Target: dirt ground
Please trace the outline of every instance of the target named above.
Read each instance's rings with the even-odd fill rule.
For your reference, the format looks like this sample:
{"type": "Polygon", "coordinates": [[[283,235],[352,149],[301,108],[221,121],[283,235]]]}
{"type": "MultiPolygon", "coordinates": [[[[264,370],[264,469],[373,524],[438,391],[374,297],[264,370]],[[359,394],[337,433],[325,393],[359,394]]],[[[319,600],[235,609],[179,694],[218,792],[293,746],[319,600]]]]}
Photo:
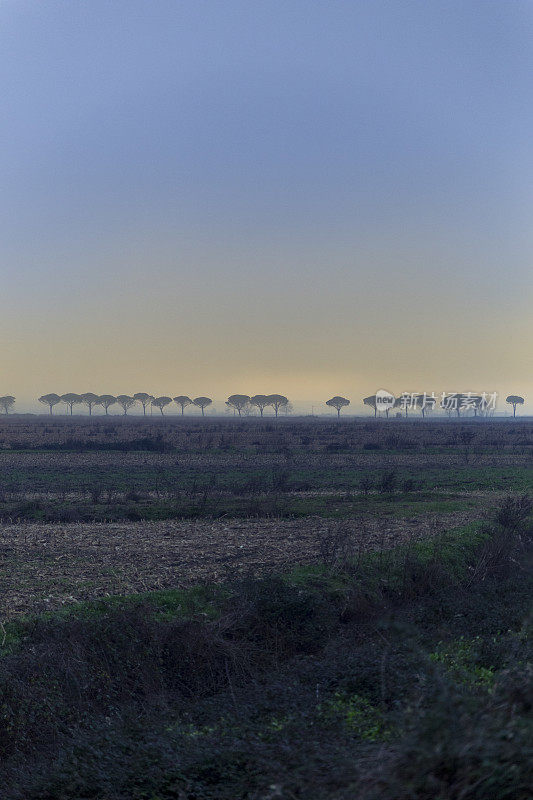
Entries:
{"type": "Polygon", "coordinates": [[[18,615],[56,608],[85,599],[184,586],[203,581],[220,581],[239,574],[288,569],[296,563],[311,563],[319,557],[321,541],[328,532],[337,531],[340,525],[355,551],[389,548],[403,542],[434,536],[479,518],[479,508],[447,514],[431,515],[409,519],[379,518],[338,522],[312,517],[300,520],[259,519],[239,520],[142,522],[41,525],[29,523],[0,526],[0,622],[18,615]]]}

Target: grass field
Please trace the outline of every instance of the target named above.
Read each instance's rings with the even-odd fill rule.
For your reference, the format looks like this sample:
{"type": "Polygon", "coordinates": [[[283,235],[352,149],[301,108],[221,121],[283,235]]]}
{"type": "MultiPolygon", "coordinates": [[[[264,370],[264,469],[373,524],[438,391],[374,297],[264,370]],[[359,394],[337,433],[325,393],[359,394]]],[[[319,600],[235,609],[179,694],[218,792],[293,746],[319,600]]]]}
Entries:
{"type": "Polygon", "coordinates": [[[279,425],[252,419],[239,422],[229,421],[149,420],[70,421],[64,418],[40,424],[15,418],[0,425],[0,519],[6,522],[99,522],[149,520],[277,517],[281,518],[381,516],[408,516],[481,507],[498,493],[527,491],[533,484],[532,423],[432,423],[345,421],[336,424],[315,420],[279,420],[279,425]]]}

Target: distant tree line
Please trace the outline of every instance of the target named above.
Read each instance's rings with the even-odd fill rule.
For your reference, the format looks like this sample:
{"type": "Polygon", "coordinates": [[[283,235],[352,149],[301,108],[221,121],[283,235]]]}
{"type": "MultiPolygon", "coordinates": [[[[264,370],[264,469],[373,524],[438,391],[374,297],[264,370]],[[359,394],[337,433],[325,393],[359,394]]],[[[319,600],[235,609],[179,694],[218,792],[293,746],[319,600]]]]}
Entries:
{"type": "MultiPolygon", "coordinates": [[[[81,394],[69,393],[61,395],[54,393],[45,394],[38,398],[39,402],[48,407],[50,415],[57,404],[64,403],[72,416],[75,405],[86,405],[90,416],[95,407],[101,406],[107,416],[111,406],[118,405],[125,416],[133,406],[142,406],[144,416],[148,409],[156,408],[163,415],[165,409],[173,402],[180,406],[182,416],[188,406],[194,406],[200,409],[203,416],[206,408],[212,404],[212,399],[204,396],[193,398],[183,395],[174,397],[164,396],[156,397],[148,393],[140,392],[131,396],[123,394],[115,396],[108,394],[100,395],[90,392],[81,394]]],[[[272,408],[276,417],[281,411],[289,413],[292,407],[287,397],[277,394],[251,396],[240,394],[233,394],[226,400],[226,406],[239,416],[251,414],[257,410],[262,418],[266,408],[272,408]]],[[[475,416],[486,413],[483,396],[474,394],[450,393],[439,406],[450,414],[455,412],[459,418],[462,412],[472,411],[475,416]]],[[[391,409],[401,409],[407,418],[409,411],[420,410],[423,417],[436,408],[436,398],[423,395],[411,395],[403,392],[385,411],[387,418],[391,409]]],[[[342,409],[350,405],[350,400],[341,396],[335,396],[325,402],[327,406],[336,410],[338,418],[342,409]]],[[[12,410],[16,399],[13,395],[0,396],[0,410],[7,414],[12,410]]],[[[513,409],[513,417],[516,417],[517,406],[524,404],[524,398],[517,395],[508,395],[506,401],[513,409]]],[[[378,413],[378,406],[375,395],[363,398],[363,403],[373,409],[375,417],[378,413]]]]}
{"type": "Polygon", "coordinates": [[[143,416],[147,414],[147,409],[157,408],[163,416],[164,409],[174,401],[181,407],[182,415],[186,406],[193,405],[201,409],[204,416],[205,408],[212,404],[211,398],[202,396],[192,399],[186,396],[178,396],[174,398],[167,396],[156,396],[142,392],[131,395],[121,394],[116,396],[108,394],[100,395],[90,392],[80,394],[68,393],[61,395],[54,393],[45,394],[38,398],[39,402],[48,407],[49,413],[53,414],[54,407],[60,403],[64,403],[72,416],[75,405],[83,405],[87,407],[90,416],[95,407],[101,406],[107,416],[110,408],[117,405],[122,409],[124,416],[134,406],[140,405],[143,410],[143,416]]]}
{"type": "MultiPolygon", "coordinates": [[[[487,413],[486,401],[483,395],[470,393],[449,393],[444,395],[439,407],[450,415],[454,412],[459,418],[463,412],[473,411],[474,416],[482,415],[487,413]]],[[[392,405],[384,410],[387,418],[392,409],[401,409],[407,418],[409,410],[420,410],[423,417],[429,412],[433,411],[437,404],[437,398],[433,396],[404,393],[400,396],[393,399],[392,405]]],[[[341,409],[349,405],[351,400],[340,396],[336,396],[326,401],[326,405],[335,408],[339,418],[341,409]]],[[[524,398],[517,395],[508,395],[505,401],[513,407],[513,417],[515,417],[517,405],[524,405],[524,398]]],[[[363,403],[374,410],[374,416],[378,415],[378,403],[375,395],[363,398],[363,403]]]]}
{"type": "Polygon", "coordinates": [[[280,410],[289,410],[290,404],[288,398],[280,394],[262,395],[262,394],[251,396],[236,394],[230,396],[226,402],[227,406],[240,416],[247,414],[257,408],[262,418],[266,407],[272,407],[277,418],[280,410]]]}
{"type": "MultiPolygon", "coordinates": [[[[90,392],[82,394],[68,393],[61,395],[54,393],[46,394],[38,398],[39,402],[48,407],[49,413],[53,415],[53,409],[60,403],[64,404],[71,416],[76,405],[86,405],[90,416],[95,407],[101,406],[107,416],[111,406],[118,405],[122,410],[125,416],[133,406],[142,406],[144,416],[149,409],[157,408],[162,416],[166,408],[173,402],[180,406],[182,416],[187,407],[193,405],[201,410],[202,415],[205,415],[205,409],[212,404],[212,399],[204,396],[193,398],[183,395],[174,397],[164,396],[156,397],[148,393],[140,392],[131,396],[123,394],[115,396],[107,394],[100,395],[90,392]]],[[[287,410],[291,407],[288,398],[278,394],[249,396],[236,394],[230,396],[226,402],[226,406],[239,416],[248,414],[257,409],[262,417],[265,408],[272,407],[276,418],[281,410],[287,410]]]]}

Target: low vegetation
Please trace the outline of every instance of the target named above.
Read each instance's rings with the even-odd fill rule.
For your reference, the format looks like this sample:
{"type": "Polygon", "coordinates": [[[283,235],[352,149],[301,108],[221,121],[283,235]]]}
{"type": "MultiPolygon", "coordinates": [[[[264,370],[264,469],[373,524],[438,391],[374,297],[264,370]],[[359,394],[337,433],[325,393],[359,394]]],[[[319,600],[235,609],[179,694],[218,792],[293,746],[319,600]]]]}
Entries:
{"type": "Polygon", "coordinates": [[[436,506],[484,504],[482,493],[525,491],[533,485],[533,425],[529,422],[414,423],[404,420],[387,423],[313,420],[206,420],[87,420],[53,419],[47,424],[11,417],[0,424],[0,468],[4,476],[0,486],[0,521],[63,522],[239,518],[304,518],[310,515],[345,518],[367,515],[426,514],[436,506]]]}
{"type": "Polygon", "coordinates": [[[2,799],[11,800],[249,800],[527,800],[533,780],[531,646],[533,427],[529,421],[369,421],[339,420],[146,418],[51,418],[46,422],[8,415],[0,423],[0,586],[0,739],[2,799]]]}
{"type": "Polygon", "coordinates": [[[99,798],[104,800],[194,798],[247,798],[300,797],[384,799],[528,798],[533,776],[530,627],[532,532],[528,497],[507,497],[489,525],[473,525],[434,540],[355,558],[346,535],[324,542],[321,562],[286,573],[203,587],[87,603],[64,612],[7,624],[0,664],[1,705],[0,738],[6,799],[99,798]]]}

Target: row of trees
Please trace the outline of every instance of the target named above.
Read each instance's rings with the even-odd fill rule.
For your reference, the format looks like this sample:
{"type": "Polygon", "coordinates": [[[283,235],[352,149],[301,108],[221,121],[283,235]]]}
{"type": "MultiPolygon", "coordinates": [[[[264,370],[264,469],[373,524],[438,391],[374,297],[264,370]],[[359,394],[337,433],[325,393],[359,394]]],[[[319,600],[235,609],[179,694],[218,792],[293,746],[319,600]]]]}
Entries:
{"type": "Polygon", "coordinates": [[[230,396],[226,402],[226,405],[240,416],[244,413],[248,413],[256,407],[259,411],[262,418],[266,407],[272,407],[277,418],[279,410],[288,409],[290,404],[288,398],[279,394],[251,396],[236,394],[230,396]]]}
{"type": "MultiPolygon", "coordinates": [[[[203,416],[207,407],[212,404],[211,398],[202,396],[192,399],[187,396],[177,396],[173,398],[166,396],[156,397],[147,393],[137,393],[132,396],[126,395],[99,395],[90,392],[82,394],[69,393],[62,395],[51,393],[38,398],[42,404],[48,406],[50,415],[59,403],[65,404],[72,416],[74,405],[86,405],[91,416],[94,407],[102,406],[106,415],[113,405],[120,405],[125,416],[133,406],[141,405],[145,416],[148,408],[157,408],[163,416],[165,407],[174,402],[180,407],[182,416],[187,407],[193,405],[201,409],[203,416]]],[[[289,411],[291,407],[288,398],[280,394],[250,396],[238,394],[230,395],[225,405],[239,416],[246,415],[257,409],[262,417],[265,409],[271,406],[277,418],[280,411],[289,411]]],[[[487,401],[485,395],[450,393],[442,396],[440,407],[449,413],[455,412],[458,416],[472,409],[474,415],[485,413],[487,409],[487,401]]],[[[403,393],[385,411],[387,418],[392,408],[401,408],[407,417],[409,410],[420,410],[423,416],[434,409],[437,403],[434,396],[403,393]]],[[[342,409],[350,405],[350,400],[341,396],[335,396],[326,401],[326,405],[335,409],[339,418],[342,409]]],[[[15,397],[10,395],[0,396],[0,409],[7,415],[15,404],[15,397]]],[[[524,404],[524,398],[517,395],[509,395],[505,401],[513,407],[513,417],[515,417],[517,406],[524,404]]],[[[376,417],[378,412],[378,404],[375,395],[363,398],[363,403],[373,409],[376,417]]]]}
{"type": "Polygon", "coordinates": [[[54,407],[60,403],[64,403],[72,416],[74,405],[86,405],[91,416],[94,407],[103,406],[106,416],[112,406],[119,405],[122,409],[125,416],[133,406],[141,405],[145,416],[148,409],[157,408],[163,416],[164,409],[174,401],[181,407],[182,415],[186,406],[193,405],[201,409],[203,416],[206,408],[213,403],[211,398],[201,396],[192,399],[187,396],[178,396],[174,398],[166,396],[156,397],[148,393],[137,393],[132,396],[123,394],[116,396],[108,394],[100,395],[90,392],[82,394],[68,393],[61,395],[53,393],[46,394],[38,398],[42,404],[48,406],[51,415],[54,407]]]}
{"type": "MultiPolygon", "coordinates": [[[[472,410],[475,416],[484,414],[494,409],[492,396],[487,397],[486,393],[482,394],[464,393],[443,393],[440,402],[440,408],[449,413],[454,413],[458,416],[472,410]]],[[[387,417],[392,409],[402,409],[407,417],[409,411],[420,410],[424,418],[426,413],[434,410],[437,405],[437,398],[433,395],[408,393],[404,393],[400,396],[392,399],[391,405],[384,409],[387,417]]],[[[349,405],[351,400],[340,396],[336,396],[325,402],[329,406],[335,408],[339,418],[341,409],[349,405]]],[[[524,398],[517,395],[508,395],[505,401],[513,407],[513,417],[516,417],[517,406],[524,404],[524,398]]],[[[378,412],[378,404],[376,395],[363,398],[363,403],[374,410],[374,417],[378,412]]]]}
{"type": "MultiPolygon", "coordinates": [[[[148,409],[157,408],[163,416],[166,407],[174,401],[181,409],[182,416],[187,407],[193,405],[201,409],[203,416],[207,407],[212,404],[211,398],[201,396],[193,399],[187,396],[177,396],[173,398],[166,396],[156,397],[147,393],[137,393],[132,396],[126,395],[98,395],[91,392],[81,394],[69,393],[62,395],[52,393],[44,395],[38,398],[42,404],[48,406],[51,415],[55,406],[61,403],[66,405],[72,416],[75,405],[86,405],[91,416],[94,407],[102,406],[106,415],[113,405],[119,405],[122,409],[125,416],[132,407],[141,405],[145,416],[148,409]]],[[[262,416],[265,408],[271,407],[277,417],[280,410],[289,408],[289,399],[279,394],[250,396],[236,394],[230,396],[226,402],[227,407],[231,409],[239,416],[257,408],[262,416]]]]}

